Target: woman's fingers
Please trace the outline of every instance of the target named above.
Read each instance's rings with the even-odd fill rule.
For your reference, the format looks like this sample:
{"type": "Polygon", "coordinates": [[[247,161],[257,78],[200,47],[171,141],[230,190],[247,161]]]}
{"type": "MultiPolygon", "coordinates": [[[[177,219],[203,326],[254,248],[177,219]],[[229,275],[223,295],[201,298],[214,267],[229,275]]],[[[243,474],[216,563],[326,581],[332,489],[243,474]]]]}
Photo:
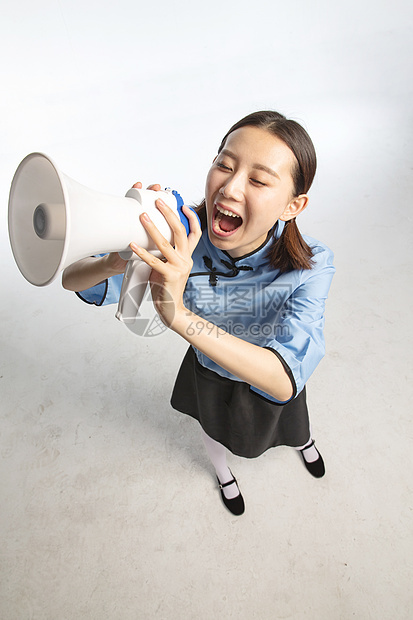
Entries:
{"type": "Polygon", "coordinates": [[[153,269],[162,275],[166,275],[168,269],[165,262],[152,254],[145,249],[131,241],[130,246],[131,250],[142,260],[147,264],[153,269]]]}
{"type": "MultiPolygon", "coordinates": [[[[152,184],[147,187],[148,190],[159,191],[161,191],[161,185],[159,184],[152,184]]],[[[142,184],[141,182],[137,182],[131,187],[138,189],[142,189],[142,184]]]]}
{"type": "MultiPolygon", "coordinates": [[[[182,260],[187,261],[191,258],[193,252],[201,236],[201,230],[197,216],[190,207],[183,206],[184,215],[188,218],[190,230],[189,235],[187,235],[185,228],[177,216],[176,212],[160,199],[157,199],[155,204],[158,209],[165,219],[171,229],[173,236],[173,246],[162,234],[146,212],[140,215],[140,219],[141,223],[166,261],[177,266],[182,260]]],[[[166,274],[165,263],[143,248],[133,243],[130,245],[138,249],[133,251],[155,270],[162,274],[166,274]]]]}
{"type": "Polygon", "coordinates": [[[188,235],[185,228],[173,210],[165,204],[162,200],[158,199],[156,202],[156,206],[163,215],[172,230],[174,237],[174,247],[179,252],[191,256],[200,239],[202,232],[198,217],[194,211],[189,207],[185,205],[182,208],[184,215],[188,218],[190,231],[188,235]]]}
{"type": "MultiPolygon", "coordinates": [[[[175,250],[166,238],[162,234],[150,218],[147,213],[143,213],[140,217],[140,221],[162,255],[169,261],[173,261],[175,254],[175,250]]],[[[177,220],[176,216],[172,212],[172,216],[177,220]]],[[[169,225],[170,223],[167,216],[166,218],[169,225]]],[[[175,232],[171,225],[172,230],[175,236],[175,232]]],[[[178,220],[178,226],[180,223],[178,220]]]]}
{"type": "Polygon", "coordinates": [[[176,250],[182,250],[183,243],[186,243],[186,237],[187,239],[186,231],[176,211],[171,208],[161,199],[157,199],[155,204],[159,212],[162,214],[173,233],[173,244],[176,250]]]}
{"type": "Polygon", "coordinates": [[[184,205],[182,209],[184,214],[188,219],[190,227],[190,232],[188,236],[188,242],[190,250],[191,255],[197,245],[202,234],[202,232],[198,216],[191,208],[186,205],[184,205]]]}
{"type": "Polygon", "coordinates": [[[187,216],[190,226],[190,232],[188,236],[185,228],[177,215],[177,213],[164,203],[162,200],[158,199],[155,204],[165,218],[173,233],[174,241],[174,246],[176,250],[184,255],[189,253],[190,257],[199,240],[201,234],[201,230],[199,225],[198,218],[194,212],[188,207],[184,206],[183,209],[184,215],[187,216]]]}

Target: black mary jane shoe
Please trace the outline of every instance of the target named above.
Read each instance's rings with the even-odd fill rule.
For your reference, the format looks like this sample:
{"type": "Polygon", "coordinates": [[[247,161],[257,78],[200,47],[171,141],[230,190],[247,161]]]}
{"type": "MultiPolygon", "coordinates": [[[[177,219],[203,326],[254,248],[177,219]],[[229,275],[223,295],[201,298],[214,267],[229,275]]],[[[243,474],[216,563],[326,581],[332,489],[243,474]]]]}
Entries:
{"type": "Polygon", "coordinates": [[[243,498],[241,492],[235,498],[229,499],[224,496],[223,488],[229,486],[235,482],[239,491],[239,487],[237,481],[233,475],[233,479],[227,483],[221,484],[217,476],[217,478],[221,494],[222,501],[226,507],[233,515],[238,516],[244,513],[245,509],[244,499],[243,498]]]}
{"type": "Polygon", "coordinates": [[[316,448],[318,455],[318,460],[311,462],[307,462],[304,456],[303,452],[307,449],[315,445],[314,439],[311,444],[307,446],[303,449],[300,452],[306,468],[309,473],[316,478],[320,478],[324,476],[325,472],[325,467],[323,459],[321,455],[316,448]]]}

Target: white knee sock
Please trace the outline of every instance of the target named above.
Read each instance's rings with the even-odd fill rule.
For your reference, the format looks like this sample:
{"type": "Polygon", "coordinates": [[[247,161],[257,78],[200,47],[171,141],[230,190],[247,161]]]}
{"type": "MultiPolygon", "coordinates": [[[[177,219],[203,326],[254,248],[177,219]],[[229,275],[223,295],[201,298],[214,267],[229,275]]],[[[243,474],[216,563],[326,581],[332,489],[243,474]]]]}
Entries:
{"type": "MultiPolygon", "coordinates": [[[[218,478],[221,484],[231,481],[233,477],[227,465],[226,456],[226,448],[221,444],[210,437],[201,429],[202,436],[207,453],[215,469],[218,478]]],[[[235,482],[222,490],[227,499],[231,499],[239,495],[239,490],[235,482]]]]}

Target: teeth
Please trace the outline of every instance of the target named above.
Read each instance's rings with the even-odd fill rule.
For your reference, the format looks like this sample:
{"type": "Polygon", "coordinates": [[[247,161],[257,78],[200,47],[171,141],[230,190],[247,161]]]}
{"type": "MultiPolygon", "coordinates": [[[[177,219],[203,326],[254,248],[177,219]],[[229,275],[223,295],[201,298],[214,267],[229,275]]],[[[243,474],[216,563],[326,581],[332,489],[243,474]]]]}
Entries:
{"type": "Polygon", "coordinates": [[[221,213],[228,216],[234,217],[239,217],[238,215],[228,210],[223,208],[218,205],[216,205],[217,210],[221,213]]]}

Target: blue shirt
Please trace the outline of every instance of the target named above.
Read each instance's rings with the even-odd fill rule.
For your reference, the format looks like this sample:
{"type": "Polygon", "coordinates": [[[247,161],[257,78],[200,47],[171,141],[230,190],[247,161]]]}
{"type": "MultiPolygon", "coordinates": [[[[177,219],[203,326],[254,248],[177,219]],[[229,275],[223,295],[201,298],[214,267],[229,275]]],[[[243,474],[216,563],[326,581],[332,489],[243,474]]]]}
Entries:
{"type": "MultiPolygon", "coordinates": [[[[325,347],[323,332],[325,303],[335,269],[333,265],[333,254],[327,246],[308,236],[302,236],[313,252],[313,267],[309,270],[294,270],[283,274],[271,267],[267,255],[271,241],[270,234],[264,244],[252,253],[235,259],[212,244],[205,229],[192,257],[194,263],[185,289],[184,302],[188,309],[233,335],[259,346],[271,349],[282,361],[293,383],[293,398],[300,392],[324,355],[325,347]]],[[[100,305],[118,302],[123,275],[111,277],[107,282],[82,292],[80,296],[86,301],[100,305]]],[[[218,365],[201,352],[195,349],[200,364],[222,376],[237,381],[241,380],[218,365]]],[[[279,220],[276,225],[275,238],[280,236],[285,223],[279,220]]],[[[253,391],[274,402],[279,402],[271,396],[252,386],[253,391]]],[[[188,329],[198,330],[205,327],[195,321],[188,329]]]]}

